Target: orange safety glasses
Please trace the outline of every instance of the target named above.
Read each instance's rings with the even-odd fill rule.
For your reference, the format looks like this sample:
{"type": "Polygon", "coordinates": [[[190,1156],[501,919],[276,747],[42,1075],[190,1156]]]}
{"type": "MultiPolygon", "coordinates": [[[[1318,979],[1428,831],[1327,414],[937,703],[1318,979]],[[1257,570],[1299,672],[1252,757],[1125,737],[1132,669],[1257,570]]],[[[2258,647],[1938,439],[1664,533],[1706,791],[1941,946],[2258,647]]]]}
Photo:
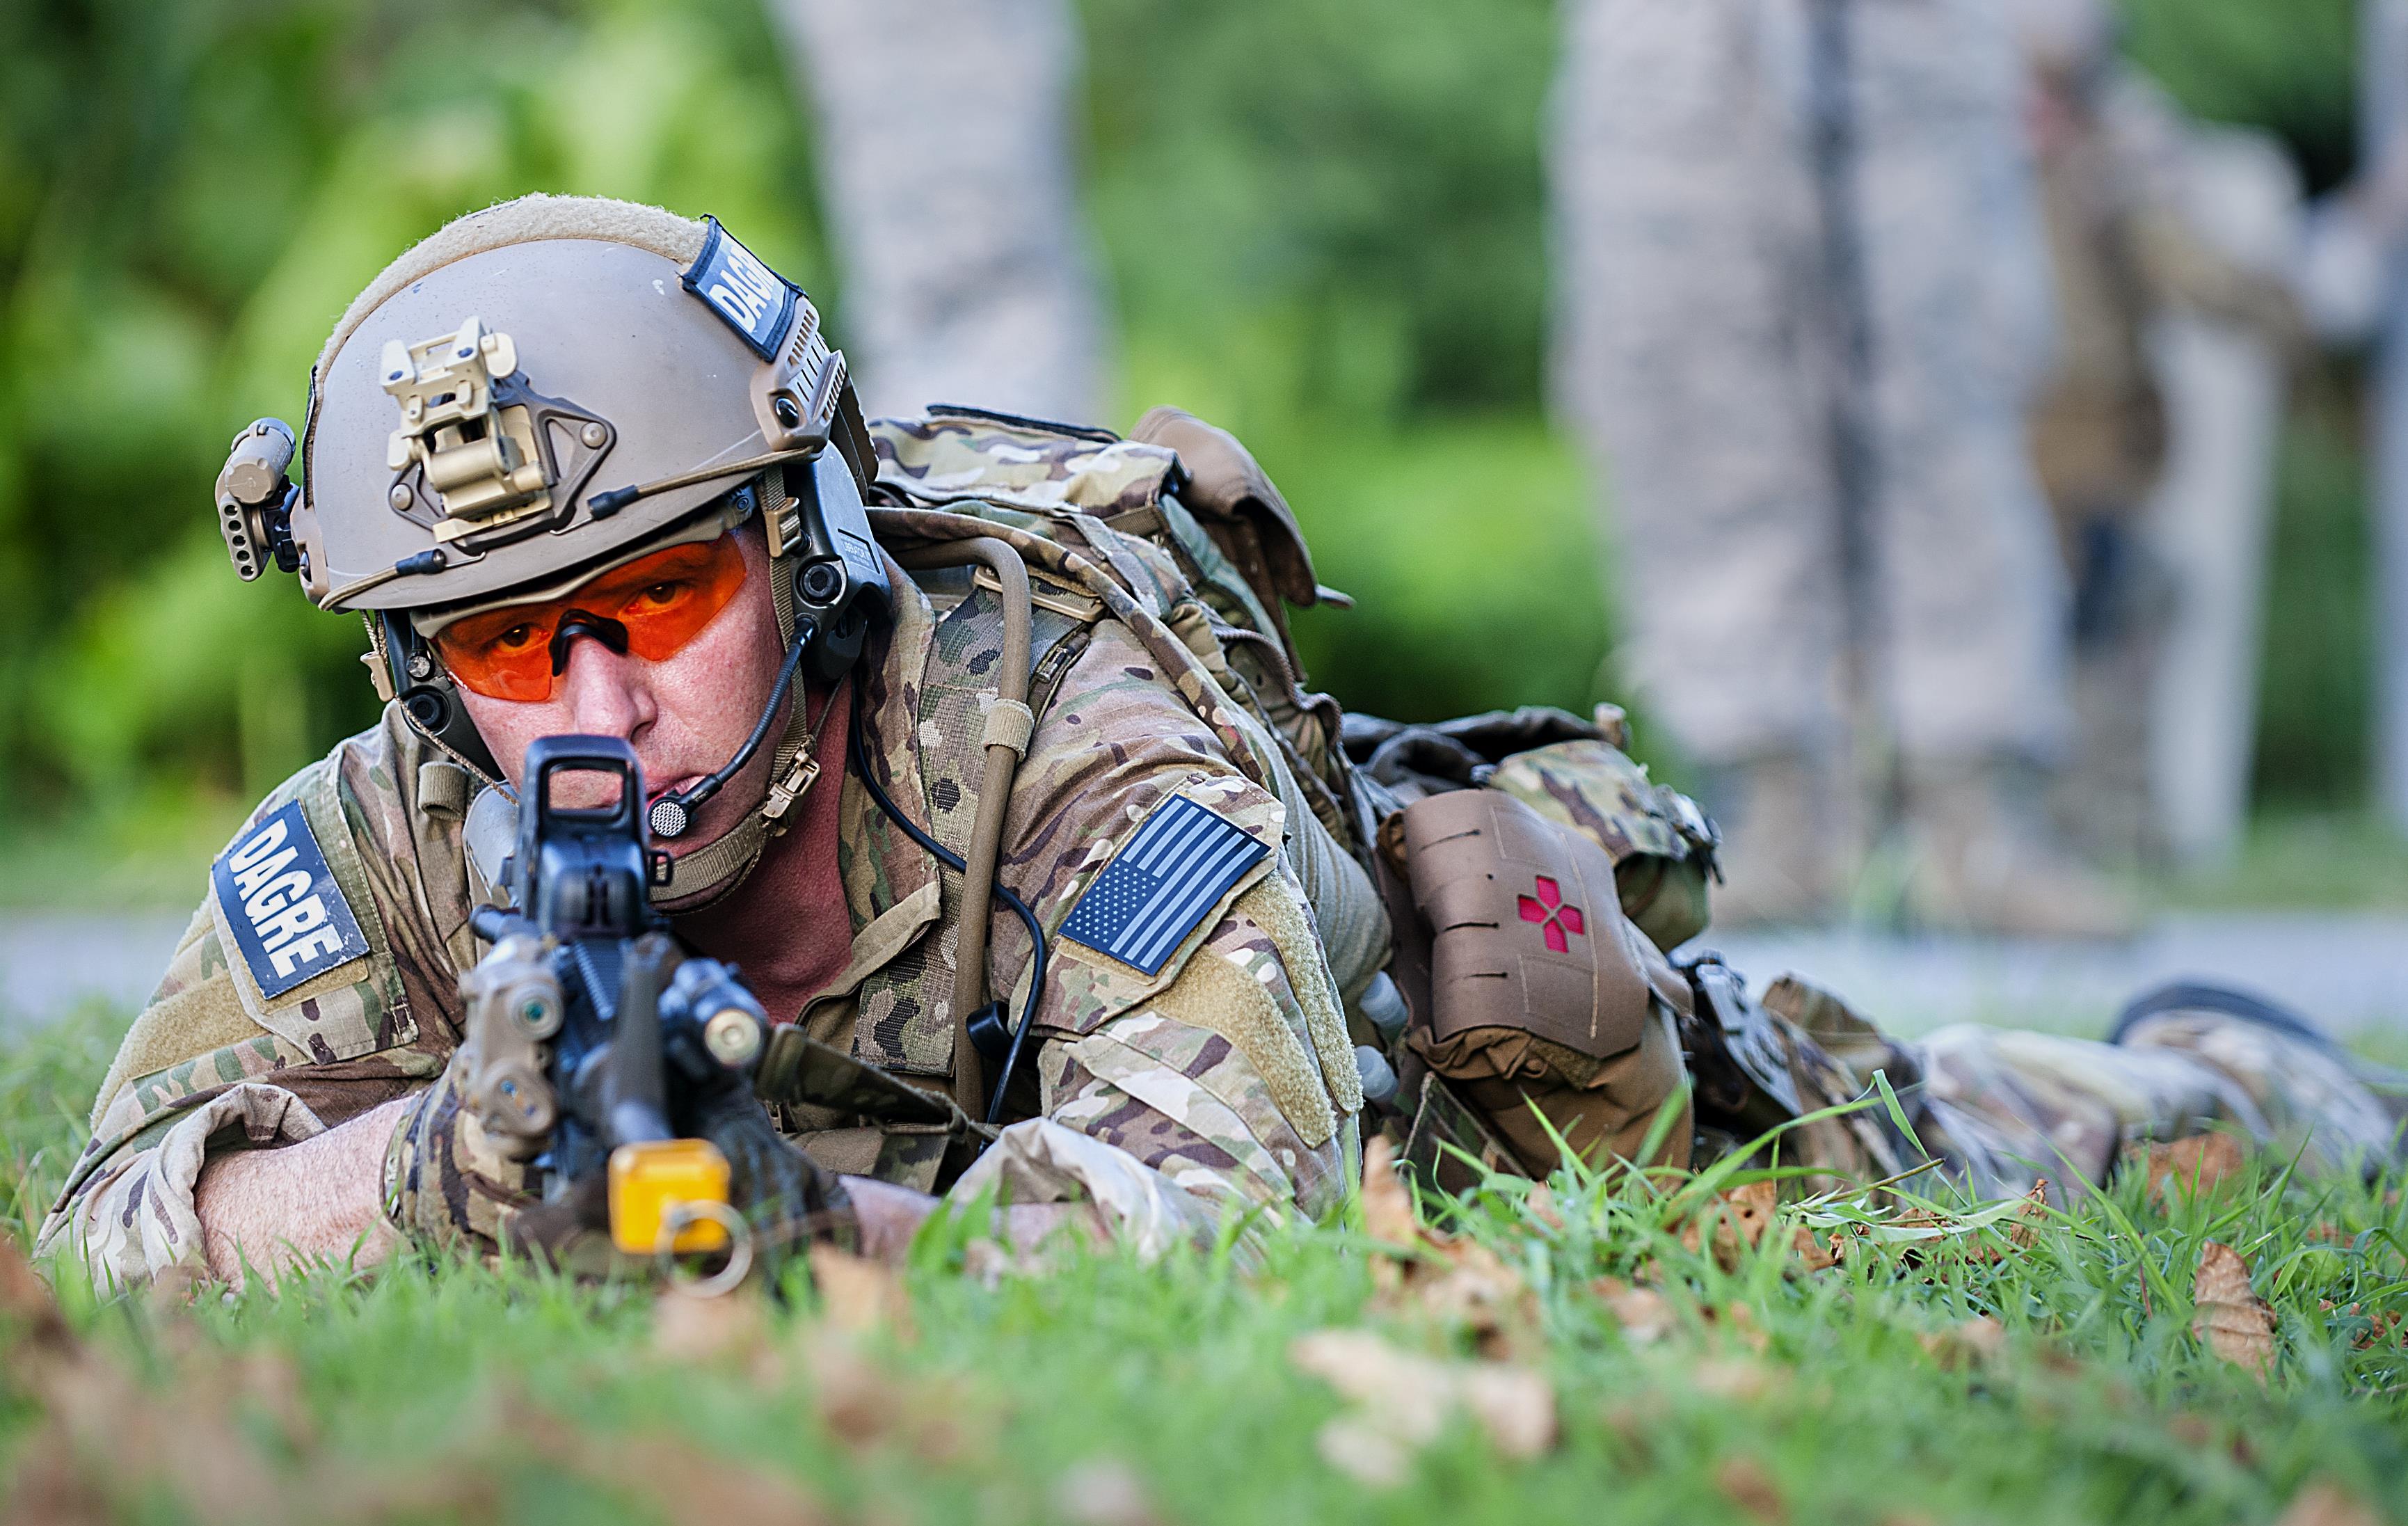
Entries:
{"type": "Polygon", "coordinates": [[[614,649],[653,663],[668,659],[692,642],[737,595],[747,576],[745,558],[735,536],[724,534],[711,540],[673,545],[614,569],[562,598],[494,609],[456,621],[434,638],[434,644],[452,675],[470,691],[494,699],[538,703],[550,698],[576,634],[591,634],[614,649]],[[569,626],[567,641],[560,639],[564,622],[569,626]]]}

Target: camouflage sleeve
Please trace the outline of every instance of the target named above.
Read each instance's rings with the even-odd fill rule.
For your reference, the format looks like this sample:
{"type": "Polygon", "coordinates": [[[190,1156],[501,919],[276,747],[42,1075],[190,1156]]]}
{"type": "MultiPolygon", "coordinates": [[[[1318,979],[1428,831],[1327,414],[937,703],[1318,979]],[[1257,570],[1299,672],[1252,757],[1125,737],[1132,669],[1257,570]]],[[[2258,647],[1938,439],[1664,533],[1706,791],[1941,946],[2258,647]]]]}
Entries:
{"type": "Polygon", "coordinates": [[[160,1126],[103,1159],[56,1207],[43,1227],[36,1253],[41,1257],[67,1256],[81,1263],[93,1287],[109,1292],[174,1274],[198,1280],[208,1275],[194,1191],[215,1140],[237,1129],[247,1148],[292,1144],[322,1133],[326,1127],[295,1094],[273,1086],[248,1082],[215,1090],[196,1105],[162,1118],[160,1126]]]}
{"type": "Polygon", "coordinates": [[[91,1133],[38,1236],[42,1254],[81,1259],[96,1282],[123,1286],[177,1267],[203,1267],[192,1191],[206,1160],[220,1150],[294,1144],[423,1086],[441,1071],[450,1024],[422,1031],[416,1014],[441,1012],[430,994],[449,966],[439,944],[425,933],[406,799],[390,782],[389,747],[373,732],[298,774],[264,801],[229,848],[230,858],[282,818],[291,847],[306,824],[308,851],[260,855],[252,868],[256,887],[233,874],[203,902],[96,1092],[91,1133]],[[338,949],[307,964],[287,960],[288,982],[267,991],[260,977],[279,973],[270,950],[252,964],[234,936],[290,909],[296,879],[357,919],[357,952],[338,949]]]}
{"type": "Polygon", "coordinates": [[[91,1137],[40,1232],[36,1249],[43,1256],[69,1255],[82,1261],[97,1287],[128,1286],[177,1267],[206,1271],[192,1194],[213,1136],[238,1126],[252,1146],[292,1142],[323,1131],[323,1121],[294,1092],[259,1080],[293,1065],[307,1065],[308,1057],[251,1021],[234,993],[222,943],[208,908],[203,907],[181,940],[163,980],[127,1034],[98,1092],[91,1137]]]}
{"type": "Polygon", "coordinates": [[[254,1020],[237,993],[212,914],[205,906],[188,929],[157,989],[129,1030],[98,1092],[92,1133],[38,1235],[38,1254],[79,1259],[97,1286],[129,1286],[179,1267],[204,1272],[193,1188],[208,1158],[227,1148],[265,1147],[298,1142],[420,1086],[440,1069],[440,1058],[406,1047],[368,1053],[328,1064],[254,1020]]]}
{"type": "Polygon", "coordinates": [[[1073,1040],[1047,1043],[1039,1061],[1047,1116],[1055,1122],[1118,1147],[1219,1213],[1234,1208],[1319,1217],[1341,1202],[1359,1163],[1354,1117],[1362,1104],[1359,1076],[1301,892],[1284,871],[1263,878],[1234,903],[1165,989],[1073,1040]]]}

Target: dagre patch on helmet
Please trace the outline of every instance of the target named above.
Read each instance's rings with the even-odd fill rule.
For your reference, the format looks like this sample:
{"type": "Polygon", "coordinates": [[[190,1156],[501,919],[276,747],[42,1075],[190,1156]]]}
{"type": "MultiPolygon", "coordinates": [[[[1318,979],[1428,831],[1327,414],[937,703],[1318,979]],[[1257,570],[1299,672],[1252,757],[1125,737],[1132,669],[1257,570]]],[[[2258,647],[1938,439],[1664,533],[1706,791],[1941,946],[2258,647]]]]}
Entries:
{"type": "Polygon", "coordinates": [[[211,867],[214,890],[225,920],[263,995],[271,1000],[318,975],[368,954],[370,949],[296,801],[279,809],[241,836],[211,867]]]}
{"type": "Polygon", "coordinates": [[[715,218],[706,216],[707,235],[701,252],[681,278],[684,288],[704,300],[764,360],[773,360],[786,334],[799,298],[799,290],[776,273],[719,224],[715,218]]]}
{"type": "Polygon", "coordinates": [[[1074,902],[1060,935],[1153,976],[1231,887],[1268,852],[1265,845],[1222,816],[1184,796],[1174,796],[1156,808],[1074,902]]]}

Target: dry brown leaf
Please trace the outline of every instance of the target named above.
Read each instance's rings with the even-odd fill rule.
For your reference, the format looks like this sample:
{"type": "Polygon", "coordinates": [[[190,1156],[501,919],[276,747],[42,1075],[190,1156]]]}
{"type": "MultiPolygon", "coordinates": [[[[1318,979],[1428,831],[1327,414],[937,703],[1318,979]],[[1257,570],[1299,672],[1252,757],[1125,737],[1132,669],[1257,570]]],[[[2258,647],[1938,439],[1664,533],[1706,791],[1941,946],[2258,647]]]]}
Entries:
{"type": "Polygon", "coordinates": [[[1550,1187],[1544,1182],[1539,1182],[1532,1187],[1526,1199],[1526,1204],[1530,1214],[1550,1229],[1559,1233],[1566,1230],[1567,1225],[1557,1209],[1550,1187]]]}
{"type": "Polygon", "coordinates": [[[1841,1258],[1841,1239],[1835,1232],[1828,1246],[1806,1227],[1800,1225],[1793,1231],[1792,1251],[1809,1272],[1819,1272],[1839,1265],[1841,1258]]]}
{"type": "Polygon", "coordinates": [[[810,1247],[809,1262],[825,1321],[836,1329],[857,1333],[886,1325],[906,1340],[912,1334],[908,1293],[894,1269],[822,1243],[810,1247]]]}
{"type": "Polygon", "coordinates": [[[1398,1438],[1416,1447],[1436,1437],[1442,1426],[1454,1386],[1451,1364],[1399,1349],[1369,1331],[1331,1329],[1310,1332],[1290,1345],[1291,1360],[1300,1370],[1326,1383],[1347,1400],[1374,1411],[1398,1438]]]}
{"type": "Polygon", "coordinates": [[[1462,1404],[1486,1432],[1491,1444],[1501,1456],[1519,1461],[1534,1459],[1553,1448],[1558,1433],[1555,1389],[1543,1376],[1526,1367],[1498,1363],[1482,1363],[1459,1370],[1459,1395],[1462,1404]]]}
{"type": "Polygon", "coordinates": [[[42,1405],[44,1416],[0,1502],[0,1520],[57,1523],[113,1520],[153,1510],[159,1497],[172,1498],[179,1513],[207,1526],[365,1521],[395,1515],[490,1516],[499,1504],[493,1473],[470,1457],[417,1481],[313,1453],[320,1442],[289,1362],[270,1351],[229,1355],[205,1339],[171,1303],[156,1309],[151,1352],[165,1368],[165,1386],[141,1379],[107,1351],[78,1340],[14,1247],[0,1242],[0,1288],[14,1340],[6,1354],[10,1377],[42,1405]],[[300,1455],[299,1465],[266,1455],[254,1431],[237,1422],[245,1407],[263,1410],[280,1440],[300,1455]]]}
{"type": "Polygon", "coordinates": [[[1155,1509],[1140,1476],[1127,1464],[1117,1459],[1094,1459],[1067,1470],[1055,1486],[1054,1499],[1059,1519],[1078,1526],[1162,1526],[1163,1519],[1155,1509]]]}
{"type": "Polygon", "coordinates": [[[1695,1254],[1701,1249],[1707,1221],[1712,1221],[1715,1260],[1726,1270],[1735,1270],[1744,1250],[1757,1245],[1774,1219],[1778,1205],[1778,1186],[1770,1181],[1758,1181],[1721,1193],[1682,1225],[1680,1239],[1684,1248],[1695,1254]]]}
{"type": "Polygon", "coordinates": [[[2145,1183],[2150,1197],[2162,1199],[2170,1181],[2195,1194],[2208,1192],[2244,1171],[2245,1159],[2240,1141],[2231,1134],[2213,1131],[2148,1146],[2145,1183]]]}
{"type": "Polygon", "coordinates": [[[2048,1206],[2047,1202],[2048,1178],[2038,1177],[2014,1216],[2008,1236],[2010,1246],[2018,1249],[2029,1249],[2038,1244],[2038,1231],[2047,1221],[2048,1206]]]}
{"type": "Polygon", "coordinates": [[[2220,1358],[2244,1367],[2263,1379],[2272,1359],[2275,1318],[2271,1307],[2253,1292],[2248,1263],[2228,1245],[2207,1241],[2195,1274],[2193,1294],[2197,1310],[2192,1330],[2220,1358]]]}
{"type": "Polygon", "coordinates": [[[1760,1354],[1769,1348],[1769,1335],[1757,1322],[1752,1307],[1746,1303],[1735,1302],[1716,1308],[1710,1305],[1705,1311],[1708,1319],[1756,1353],[1760,1354]]]}
{"type": "Polygon", "coordinates": [[[17,1341],[32,1346],[60,1349],[73,1345],[72,1337],[47,1286],[9,1237],[0,1237],[0,1319],[13,1327],[17,1341]]]}
{"type": "Polygon", "coordinates": [[[1701,1360],[1688,1369],[1688,1379],[1698,1391],[1711,1398],[1738,1403],[1753,1403],[1786,1387],[1786,1374],[1750,1358],[1723,1357],[1701,1360]]]}
{"type": "Polygon", "coordinates": [[[1787,1520],[1787,1511],[1778,1489],[1761,1465],[1742,1455],[1724,1459],[1715,1471],[1715,1485],[1737,1507],[1755,1519],[1770,1524],[1787,1520]]]}
{"type": "Polygon", "coordinates": [[[1772,1221],[1778,1206],[1778,1185],[1767,1180],[1750,1183],[1722,1195],[1732,1220],[1750,1245],[1758,1244],[1772,1221]]]}
{"type": "Polygon", "coordinates": [[[823,1526],[831,1519],[827,1512],[796,1483],[667,1434],[588,1435],[540,1411],[515,1417],[509,1432],[512,1442],[563,1468],[646,1502],[669,1526],[723,1526],[731,1520],[765,1526],[823,1526]]]}
{"type": "Polygon", "coordinates": [[[765,1344],[766,1327],[759,1297],[742,1288],[721,1297],[703,1297],[676,1285],[658,1294],[653,1304],[652,1353],[661,1360],[681,1363],[708,1363],[734,1356],[757,1354],[765,1344]]]}
{"type": "Polygon", "coordinates": [[[1600,1418],[1618,1444],[1628,1454],[1627,1462],[1635,1469],[1652,1466],[1656,1443],[1661,1433],[1661,1415],[1654,1408],[1623,1397],[1610,1403],[1600,1411],[1600,1418]]]}
{"type": "Polygon", "coordinates": [[[1633,1346],[1649,1345],[1671,1332],[1678,1325],[1678,1317],[1671,1303],[1654,1288],[1633,1288],[1614,1278],[1600,1278],[1591,1286],[1621,1328],[1625,1339],[1633,1346]]]}
{"type": "Polygon", "coordinates": [[[1360,1413],[1339,1416],[1325,1423],[1316,1435],[1316,1447],[1327,1464],[1367,1487],[1383,1489],[1399,1487],[1407,1480],[1414,1449],[1398,1438],[1383,1432],[1375,1422],[1360,1413]]]}
{"type": "Polygon", "coordinates": [[[1403,1247],[1421,1244],[1424,1236],[1410,1189],[1398,1170],[1394,1145],[1384,1134],[1374,1136],[1365,1149],[1362,1198],[1367,1231],[1375,1239],[1403,1247]]]}
{"type": "Polygon", "coordinates": [[[1373,1258],[1374,1308],[1385,1313],[1418,1313],[1469,1330],[1488,1357],[1502,1360],[1535,1343],[1539,1318],[1538,1299],[1520,1274],[1488,1247],[1470,1238],[1441,1233],[1418,1222],[1407,1186],[1395,1170],[1393,1145],[1382,1135],[1367,1145],[1363,1194],[1367,1231],[1387,1245],[1417,1254],[1373,1258]]]}
{"type": "Polygon", "coordinates": [[[2382,1526],[2381,1518],[2360,1500],[2329,1481],[2318,1480],[2303,1487],[2278,1519],[2274,1526],[2382,1526]]]}
{"type": "Polygon", "coordinates": [[[1389,1311],[1416,1310],[1445,1323],[1472,1332],[1485,1356],[1500,1360],[1521,1354],[1534,1343],[1541,1319],[1537,1297],[1517,1273],[1484,1245],[1466,1239],[1451,1239],[1435,1245],[1442,1260],[1407,1262],[1374,1305],[1389,1311]]]}
{"type": "Polygon", "coordinates": [[[2006,1344],[2006,1331],[1995,1317],[1980,1316],[1938,1331],[1922,1332],[1916,1337],[1923,1349],[1943,1367],[1971,1366],[1994,1360],[2003,1353],[2006,1344]]]}
{"type": "Polygon", "coordinates": [[[177,1512],[207,1526],[381,1521],[395,1518],[494,1519],[502,1511],[506,1480],[530,1454],[644,1501],[674,1526],[740,1519],[776,1526],[821,1526],[829,1517],[800,1487],[668,1436],[586,1436],[522,1398],[492,1402],[509,1424],[464,1424],[461,1446],[394,1469],[324,1452],[292,1364],[270,1350],[227,1354],[188,1324],[171,1303],[158,1306],[152,1349],[167,1368],[165,1387],[141,1380],[105,1351],[77,1342],[13,1248],[0,1242],[0,1293],[18,1330],[8,1369],[41,1402],[46,1417],[0,1503],[0,1520],[64,1523],[119,1519],[172,1499],[177,1512]],[[293,1458],[269,1455],[251,1428],[236,1423],[245,1408],[262,1411],[293,1458]]]}
{"type": "Polygon", "coordinates": [[[309,1404],[298,1371],[286,1357],[272,1351],[257,1350],[231,1358],[223,1378],[203,1376],[196,1385],[208,1390],[239,1393],[265,1416],[286,1446],[297,1453],[314,1449],[319,1440],[319,1412],[309,1404]]]}
{"type": "Polygon", "coordinates": [[[915,1411],[910,1393],[881,1366],[868,1359],[849,1335],[827,1328],[806,1328],[796,1346],[809,1379],[810,1402],[823,1425],[838,1441],[857,1451],[884,1440],[915,1411]]]}
{"type": "MultiPolygon", "coordinates": [[[[1694,1254],[1702,1247],[1705,1220],[1714,1220],[1714,1255],[1726,1271],[1735,1269],[1744,1249],[1760,1245],[1778,1216],[1779,1194],[1777,1183],[1759,1181],[1730,1190],[1680,1226],[1681,1244],[1694,1254]]],[[[1828,1245],[1804,1226],[1794,1227],[1787,1246],[1804,1271],[1818,1272],[1838,1265],[1844,1255],[1842,1234],[1834,1231],[1828,1245]]]]}
{"type": "Polygon", "coordinates": [[[1311,1332],[1290,1345],[1291,1360],[1301,1371],[1322,1379],[1353,1405],[1326,1424],[1316,1439],[1326,1461],[1354,1478],[1384,1487],[1402,1481],[1412,1453],[1438,1437],[1451,1414],[1465,1413],[1480,1425],[1500,1455],[1520,1460],[1539,1455],[1554,1446],[1557,1433],[1555,1392],[1543,1375],[1509,1363],[1447,1361],[1401,1350],[1369,1331],[1332,1329],[1311,1332]]]}

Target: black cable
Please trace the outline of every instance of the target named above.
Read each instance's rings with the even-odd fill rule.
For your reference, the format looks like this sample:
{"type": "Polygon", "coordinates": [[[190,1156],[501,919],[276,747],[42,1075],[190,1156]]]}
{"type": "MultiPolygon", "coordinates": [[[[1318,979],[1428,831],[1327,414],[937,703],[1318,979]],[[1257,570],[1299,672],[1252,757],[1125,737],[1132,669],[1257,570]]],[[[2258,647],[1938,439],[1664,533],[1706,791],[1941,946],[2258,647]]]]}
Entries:
{"type": "MultiPolygon", "coordinates": [[[[654,836],[671,839],[683,835],[700,806],[713,797],[748,763],[761,746],[790,689],[813,628],[810,620],[798,622],[795,638],[784,657],[772,695],[744,743],[721,770],[683,790],[668,792],[652,805],[650,818],[654,836]],[[665,826],[674,826],[676,830],[664,830],[665,826]]],[[[614,650],[624,651],[624,643],[614,650]]]]}
{"type": "MultiPolygon", "coordinates": [[[[1017,1068],[1043,988],[1047,965],[1045,937],[1038,915],[998,878],[993,885],[996,893],[1024,923],[1032,940],[1032,967],[1029,989],[1019,1026],[1014,1029],[1001,1073],[992,1089],[984,1122],[993,1127],[999,1116],[1005,1092],[1017,1068]]],[[[876,805],[911,839],[953,871],[967,874],[967,863],[907,817],[878,785],[870,769],[863,738],[862,691],[856,686],[855,702],[849,727],[851,755],[855,771],[876,805]]],[[[967,1021],[969,1015],[960,1014],[956,1020],[967,1021]]]]}

